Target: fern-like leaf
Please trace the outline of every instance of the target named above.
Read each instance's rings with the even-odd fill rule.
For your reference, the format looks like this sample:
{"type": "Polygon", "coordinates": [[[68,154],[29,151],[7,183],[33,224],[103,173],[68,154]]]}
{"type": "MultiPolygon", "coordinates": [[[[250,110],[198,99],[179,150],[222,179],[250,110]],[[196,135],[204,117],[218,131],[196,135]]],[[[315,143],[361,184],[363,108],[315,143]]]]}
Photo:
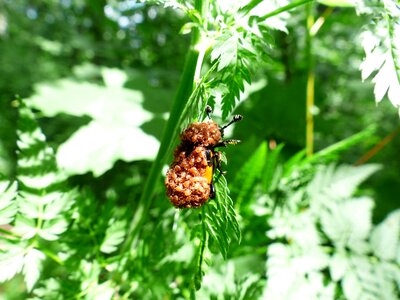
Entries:
{"type": "Polygon", "coordinates": [[[264,166],[266,162],[267,152],[267,145],[264,141],[254,152],[250,157],[239,170],[232,185],[232,193],[236,201],[237,208],[247,196],[248,199],[251,199],[256,182],[264,175],[264,166]]]}
{"type": "Polygon", "coordinates": [[[42,261],[44,260],[45,256],[42,252],[38,250],[33,248],[34,249],[29,249],[26,253],[24,257],[23,266],[23,270],[24,278],[27,288],[28,291],[31,291],[33,287],[39,278],[42,267],[42,261]]]}
{"type": "Polygon", "coordinates": [[[65,232],[69,224],[69,210],[73,203],[72,193],[68,193],[64,191],[63,177],[57,169],[53,150],[47,146],[45,137],[41,131],[32,112],[24,103],[20,103],[17,135],[18,157],[17,173],[18,191],[16,182],[9,187],[3,181],[0,185],[0,223],[10,225],[10,236],[5,238],[9,243],[4,244],[0,258],[0,282],[10,279],[19,273],[23,274],[28,291],[32,290],[40,275],[45,256],[40,248],[38,238],[50,241],[58,240],[60,235],[65,232]]]}
{"type": "Polygon", "coordinates": [[[226,259],[228,254],[229,245],[232,239],[233,234],[239,242],[241,238],[241,233],[240,228],[234,208],[232,199],[229,197],[227,183],[225,178],[222,174],[215,183],[216,193],[216,200],[211,200],[205,205],[203,222],[206,230],[209,234],[211,238],[217,242],[220,251],[223,257],[226,259]]]}
{"type": "Polygon", "coordinates": [[[15,230],[23,234],[24,238],[30,239],[37,234],[42,238],[48,240],[55,240],[66,230],[68,223],[66,218],[66,214],[74,202],[72,193],[67,193],[63,191],[63,182],[66,178],[61,175],[57,168],[54,155],[54,151],[46,145],[46,140],[37,123],[34,115],[28,107],[22,103],[19,110],[20,116],[18,124],[18,161],[17,178],[21,185],[19,195],[17,199],[18,204],[21,214],[17,218],[16,226],[15,230]]]}
{"type": "Polygon", "coordinates": [[[123,241],[126,234],[126,222],[125,220],[121,221],[117,221],[114,219],[110,219],[108,228],[107,228],[105,237],[100,247],[100,251],[104,253],[111,253],[117,250],[117,248],[123,241]]]}
{"type": "Polygon", "coordinates": [[[385,220],[380,224],[374,228],[371,237],[371,241],[372,249],[375,255],[381,259],[386,260],[390,260],[400,262],[400,258],[398,255],[398,251],[400,248],[400,208],[387,216],[385,220]]]}
{"type": "MultiPolygon", "coordinates": [[[[372,81],[375,85],[374,92],[376,101],[380,102],[386,94],[393,105],[400,110],[400,10],[393,0],[385,0],[378,2],[372,0],[369,4],[369,10],[362,10],[372,16],[371,24],[363,33],[361,37],[366,56],[364,61],[360,66],[363,80],[368,79],[375,71],[376,73],[372,81]]],[[[364,1],[358,1],[359,5],[364,1]]]]}
{"type": "Polygon", "coordinates": [[[319,171],[308,186],[307,191],[312,200],[318,201],[318,199],[322,199],[331,196],[335,198],[347,198],[351,196],[359,184],[368,178],[372,174],[379,170],[381,166],[370,164],[357,167],[349,166],[341,166],[337,168],[333,165],[325,166],[321,166],[319,171]]]}
{"type": "Polygon", "coordinates": [[[10,224],[13,220],[15,215],[17,212],[17,206],[15,202],[15,199],[17,195],[17,183],[15,182],[9,185],[9,182],[4,181],[0,183],[0,225],[10,224]]]}

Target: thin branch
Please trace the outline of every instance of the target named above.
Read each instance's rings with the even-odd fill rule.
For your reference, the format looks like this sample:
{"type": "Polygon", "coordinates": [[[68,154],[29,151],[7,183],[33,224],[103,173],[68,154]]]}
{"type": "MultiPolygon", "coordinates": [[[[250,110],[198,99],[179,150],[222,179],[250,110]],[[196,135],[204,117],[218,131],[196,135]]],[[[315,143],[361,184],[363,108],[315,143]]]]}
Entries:
{"type": "Polygon", "coordinates": [[[300,0],[295,2],[294,2],[287,5],[279,8],[258,18],[257,17],[258,21],[263,21],[269,18],[277,15],[281,13],[292,9],[310,2],[312,2],[315,0],[300,0]]]}
{"type": "Polygon", "coordinates": [[[400,133],[400,127],[398,127],[398,128],[384,138],[378,143],[370,150],[358,160],[353,164],[356,166],[361,165],[365,163],[373,157],[380,151],[390,142],[396,137],[396,135],[400,133]]]}

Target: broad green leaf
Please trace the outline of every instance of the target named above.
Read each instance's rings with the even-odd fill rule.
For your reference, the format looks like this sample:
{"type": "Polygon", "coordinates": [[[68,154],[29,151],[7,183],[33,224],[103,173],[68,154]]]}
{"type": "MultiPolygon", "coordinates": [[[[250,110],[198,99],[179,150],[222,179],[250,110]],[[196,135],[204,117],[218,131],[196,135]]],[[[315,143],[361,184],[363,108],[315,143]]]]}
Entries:
{"type": "Polygon", "coordinates": [[[24,280],[26,284],[28,292],[29,291],[31,291],[33,287],[39,278],[41,272],[42,266],[42,261],[44,260],[45,256],[42,252],[34,248],[29,250],[28,251],[25,255],[23,261],[24,266],[23,267],[24,280]]]}
{"type": "Polygon", "coordinates": [[[17,195],[17,182],[10,183],[6,181],[2,181],[0,184],[0,225],[9,224],[13,221],[14,217],[17,212],[17,206],[15,202],[15,199],[17,195]]]}
{"type": "Polygon", "coordinates": [[[76,132],[63,144],[59,148],[57,155],[57,164],[69,174],[81,174],[92,171],[95,176],[99,176],[112,167],[115,162],[119,159],[127,161],[140,160],[148,160],[154,158],[160,143],[152,136],[146,134],[140,129],[113,121],[103,121],[99,120],[82,127],[76,132]]]}
{"type": "Polygon", "coordinates": [[[111,219],[109,222],[109,227],[107,228],[105,237],[100,247],[100,251],[104,253],[111,253],[117,250],[118,246],[122,243],[126,234],[127,229],[126,226],[126,221],[116,221],[115,219],[111,219]]]}
{"type": "Polygon", "coordinates": [[[383,260],[391,260],[395,261],[399,254],[400,244],[400,210],[396,210],[387,216],[385,220],[374,228],[371,235],[371,243],[374,254],[378,257],[383,260]]]}
{"type": "MultiPolygon", "coordinates": [[[[65,113],[77,116],[89,115],[93,120],[79,129],[63,144],[59,148],[56,156],[58,165],[69,174],[81,174],[92,171],[98,177],[113,166],[118,159],[127,161],[152,159],[156,154],[159,144],[156,138],[144,132],[140,126],[152,119],[152,114],[142,108],[143,94],[137,91],[115,86],[105,87],[89,83],[81,83],[65,79],[52,84],[41,84],[37,88],[38,93],[29,101],[46,115],[52,117],[59,113],[65,113]]],[[[104,72],[111,78],[118,77],[116,70],[104,72]]]]}

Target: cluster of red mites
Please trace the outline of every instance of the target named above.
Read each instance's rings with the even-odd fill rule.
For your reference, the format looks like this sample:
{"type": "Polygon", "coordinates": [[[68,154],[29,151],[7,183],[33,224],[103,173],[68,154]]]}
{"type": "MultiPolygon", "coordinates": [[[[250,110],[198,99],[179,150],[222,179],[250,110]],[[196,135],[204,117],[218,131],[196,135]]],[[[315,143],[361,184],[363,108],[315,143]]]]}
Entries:
{"type": "Polygon", "coordinates": [[[209,162],[206,156],[206,149],[212,148],[220,142],[222,137],[220,128],[213,120],[208,122],[192,123],[180,136],[181,143],[176,149],[174,153],[174,160],[169,169],[166,176],[165,183],[167,190],[167,194],[172,204],[178,208],[186,208],[199,207],[205,203],[209,198],[210,194],[210,184],[206,176],[206,171],[209,166],[209,162]]]}

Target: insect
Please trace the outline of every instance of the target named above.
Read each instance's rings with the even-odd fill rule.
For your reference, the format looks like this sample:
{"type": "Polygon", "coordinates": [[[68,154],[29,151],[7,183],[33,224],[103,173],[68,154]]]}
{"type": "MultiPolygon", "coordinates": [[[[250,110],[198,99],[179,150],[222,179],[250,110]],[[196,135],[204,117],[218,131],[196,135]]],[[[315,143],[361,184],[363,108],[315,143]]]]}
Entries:
{"type": "Polygon", "coordinates": [[[174,151],[174,159],[167,172],[165,182],[168,197],[173,205],[178,208],[194,208],[202,206],[207,200],[215,198],[215,189],[213,183],[213,176],[216,169],[222,173],[220,164],[221,158],[220,152],[216,151],[216,148],[239,143],[239,140],[229,139],[223,139],[225,129],[232,124],[243,119],[241,115],[235,115],[231,121],[223,127],[219,127],[217,123],[211,120],[210,114],[213,110],[207,105],[206,110],[209,120],[204,122],[196,122],[189,125],[180,135],[180,143],[174,151]]]}

